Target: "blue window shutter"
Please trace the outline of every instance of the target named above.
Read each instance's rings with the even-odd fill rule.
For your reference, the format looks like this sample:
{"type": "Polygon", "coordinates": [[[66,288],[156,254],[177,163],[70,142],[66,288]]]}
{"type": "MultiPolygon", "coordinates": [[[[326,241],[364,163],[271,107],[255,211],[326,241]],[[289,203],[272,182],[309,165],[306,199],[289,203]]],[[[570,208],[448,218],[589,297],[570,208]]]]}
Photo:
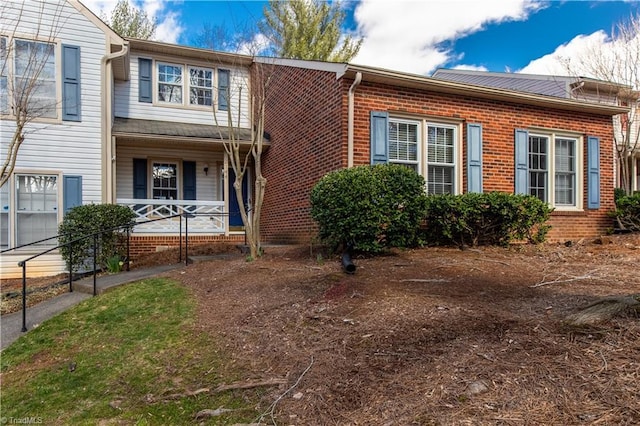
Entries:
{"type": "Polygon", "coordinates": [[[183,199],[188,200],[196,200],[196,162],[190,161],[183,161],[182,165],[183,167],[183,199]]]}
{"type": "Polygon", "coordinates": [[[138,68],[139,76],[139,102],[150,103],[152,102],[152,60],[144,58],[139,58],[139,70],[138,68]]]}
{"type": "Polygon", "coordinates": [[[370,116],[370,138],[371,164],[383,164],[388,162],[388,146],[389,132],[388,119],[389,117],[387,112],[371,111],[370,116]]]}
{"type": "Polygon", "coordinates": [[[228,110],[229,102],[229,84],[230,71],[226,70],[218,69],[218,110],[224,111],[228,110]]]}
{"type": "Polygon", "coordinates": [[[515,132],[515,194],[529,194],[529,181],[528,158],[528,130],[516,129],[515,132]]]}
{"type": "Polygon", "coordinates": [[[147,199],[147,159],[133,159],[133,199],[147,199]]]}
{"type": "Polygon", "coordinates": [[[587,139],[588,161],[587,168],[588,178],[587,182],[588,194],[588,200],[587,207],[590,209],[595,209],[600,208],[600,142],[598,137],[588,136],[587,139]]]}
{"type": "Polygon", "coordinates": [[[471,123],[467,125],[467,188],[468,192],[483,193],[482,168],[482,147],[483,143],[482,138],[482,124],[471,124],[471,123]]]}
{"type": "Polygon", "coordinates": [[[63,209],[64,215],[72,208],[76,206],[82,205],[82,176],[63,176],[63,209]]]}
{"type": "Polygon", "coordinates": [[[80,47],[67,45],[62,45],[62,87],[63,91],[62,96],[62,119],[66,121],[81,121],[81,102],[80,81],[81,77],[80,68],[80,47]]]}

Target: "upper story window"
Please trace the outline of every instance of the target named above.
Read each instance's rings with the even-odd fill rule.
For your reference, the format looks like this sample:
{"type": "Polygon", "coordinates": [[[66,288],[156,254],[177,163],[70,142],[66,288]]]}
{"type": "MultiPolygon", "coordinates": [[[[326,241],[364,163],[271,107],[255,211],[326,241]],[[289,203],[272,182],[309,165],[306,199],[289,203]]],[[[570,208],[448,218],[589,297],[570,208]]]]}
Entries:
{"type": "Polygon", "coordinates": [[[182,91],[183,77],[182,66],[158,63],[158,102],[165,102],[177,104],[182,104],[183,100],[182,91]]]}
{"type": "Polygon", "coordinates": [[[190,89],[190,97],[189,101],[191,105],[199,105],[210,106],[212,105],[213,91],[213,72],[211,69],[191,67],[189,69],[190,78],[189,83],[190,89]]]}
{"type": "Polygon", "coordinates": [[[0,113],[6,114],[14,113],[13,108],[26,106],[31,116],[36,117],[57,118],[57,110],[56,58],[55,60],[56,45],[52,43],[21,39],[13,39],[9,41],[6,37],[2,37],[0,47],[2,58],[2,74],[0,78],[0,88],[3,93],[1,98],[0,113]]]}
{"type": "Polygon", "coordinates": [[[80,121],[81,104],[80,99],[80,47],[65,45],[58,46],[55,42],[16,38],[0,37],[0,115],[11,115],[21,111],[27,115],[29,119],[45,118],[54,119],[59,118],[61,111],[63,120],[80,121]],[[61,59],[59,62],[56,57],[61,52],[61,59]],[[62,68],[58,70],[58,62],[62,68]]]}
{"type": "Polygon", "coordinates": [[[389,118],[388,125],[388,160],[392,163],[402,164],[413,169],[424,176],[427,183],[427,192],[433,194],[456,193],[458,165],[457,157],[458,135],[457,126],[440,123],[429,122],[422,120],[409,120],[393,118],[389,118]]]}
{"type": "Polygon", "coordinates": [[[151,88],[155,87],[155,98],[158,103],[163,104],[203,107],[211,107],[217,102],[217,110],[226,110],[228,105],[229,70],[208,68],[192,65],[175,64],[159,62],[155,62],[155,86],[152,80],[151,70],[153,63],[151,59],[139,58],[139,101],[149,103],[153,102],[151,88]]]}

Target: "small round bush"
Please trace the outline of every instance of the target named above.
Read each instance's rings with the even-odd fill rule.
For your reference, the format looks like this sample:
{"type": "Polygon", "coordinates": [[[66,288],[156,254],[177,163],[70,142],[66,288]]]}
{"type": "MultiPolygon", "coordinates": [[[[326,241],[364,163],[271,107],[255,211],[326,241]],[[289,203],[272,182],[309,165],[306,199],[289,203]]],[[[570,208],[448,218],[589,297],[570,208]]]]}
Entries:
{"type": "Polygon", "coordinates": [[[332,172],[324,176],[314,187],[311,192],[311,215],[318,224],[320,238],[335,249],[342,245],[359,251],[376,253],[390,247],[409,247],[418,244],[418,228],[424,216],[426,199],[424,179],[413,170],[397,164],[361,166],[332,172]]]}
{"type": "Polygon", "coordinates": [[[98,243],[97,264],[103,270],[115,257],[124,258],[121,241],[122,235],[128,225],[133,225],[136,214],[126,206],[111,204],[90,204],[73,207],[66,213],[58,229],[61,254],[68,266],[71,260],[72,269],[76,271],[86,268],[93,257],[93,238],[82,238],[99,232],[98,243]]]}

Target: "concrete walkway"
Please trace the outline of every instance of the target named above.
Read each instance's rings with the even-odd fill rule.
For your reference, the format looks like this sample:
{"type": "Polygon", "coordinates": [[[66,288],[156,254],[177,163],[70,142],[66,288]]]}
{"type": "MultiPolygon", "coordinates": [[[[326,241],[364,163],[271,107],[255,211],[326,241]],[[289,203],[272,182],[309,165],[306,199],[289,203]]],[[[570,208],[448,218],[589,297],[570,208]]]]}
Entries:
{"type": "MultiPolygon", "coordinates": [[[[93,293],[93,275],[73,282],[74,291],[57,296],[26,309],[26,326],[28,331],[50,318],[91,297],[93,293]]],[[[96,294],[101,294],[108,290],[121,285],[158,275],[164,272],[182,267],[184,264],[171,264],[142,269],[137,269],[127,272],[98,276],[96,278],[96,294]]],[[[3,350],[25,333],[22,331],[22,311],[0,316],[0,350],[3,350]]]]}

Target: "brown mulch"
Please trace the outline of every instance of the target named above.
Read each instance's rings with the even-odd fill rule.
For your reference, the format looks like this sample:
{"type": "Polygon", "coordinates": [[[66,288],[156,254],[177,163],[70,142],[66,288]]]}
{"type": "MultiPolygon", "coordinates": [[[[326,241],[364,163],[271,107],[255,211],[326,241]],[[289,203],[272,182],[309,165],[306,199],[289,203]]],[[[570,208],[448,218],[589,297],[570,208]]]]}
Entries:
{"type": "MultiPolygon", "coordinates": [[[[528,245],[471,249],[434,248],[400,251],[377,257],[356,257],[357,271],[353,276],[342,272],[338,258],[308,247],[268,247],[263,258],[249,263],[234,247],[201,249],[212,254],[222,251],[234,254],[228,257],[195,264],[165,274],[187,285],[198,301],[197,331],[211,334],[218,350],[227,354],[232,362],[219,375],[254,382],[285,378],[287,385],[266,388],[262,394],[263,424],[306,425],[598,425],[640,424],[640,323],[635,315],[623,315],[593,327],[571,328],[562,320],[602,297],[640,293],[640,234],[611,236],[562,244],[528,245]]],[[[174,261],[170,251],[145,260],[146,264],[174,261]]],[[[203,379],[202,388],[212,386],[203,379]]]]}

